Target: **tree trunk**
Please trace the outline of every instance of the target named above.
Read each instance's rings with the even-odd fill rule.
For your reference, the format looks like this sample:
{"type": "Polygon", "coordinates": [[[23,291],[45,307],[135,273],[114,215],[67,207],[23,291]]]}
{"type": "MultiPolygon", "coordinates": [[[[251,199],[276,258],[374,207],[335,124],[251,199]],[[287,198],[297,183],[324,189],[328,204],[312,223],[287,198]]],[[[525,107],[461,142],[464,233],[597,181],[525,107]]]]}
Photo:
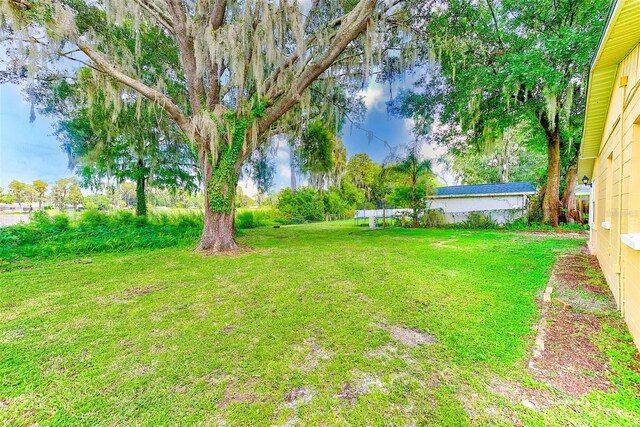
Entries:
{"type": "Polygon", "coordinates": [[[219,252],[237,249],[235,238],[235,206],[232,197],[231,201],[230,212],[216,212],[211,208],[210,197],[205,187],[204,225],[200,242],[196,250],[207,252],[219,252]]]}
{"type": "Polygon", "coordinates": [[[382,224],[383,229],[386,228],[386,205],[383,204],[383,210],[382,208],[383,219],[382,224]]]}
{"type": "Polygon", "coordinates": [[[205,214],[203,232],[197,251],[218,252],[236,249],[237,245],[234,238],[235,234],[234,220],[235,216],[235,209],[232,209],[231,213],[218,213],[212,211],[208,204],[205,204],[205,214]]]}
{"type": "Polygon", "coordinates": [[[415,176],[412,176],[412,197],[411,201],[413,212],[413,227],[416,228],[418,227],[418,214],[417,210],[418,210],[416,198],[417,184],[417,176],[413,175],[415,176]]]}
{"type": "MultiPolygon", "coordinates": [[[[546,188],[543,203],[543,222],[555,227],[559,225],[560,207],[559,193],[560,189],[560,141],[558,123],[559,117],[556,117],[555,125],[549,126],[548,120],[542,119],[541,120],[547,138],[548,152],[548,172],[546,188]]],[[[546,118],[546,114],[542,115],[546,118]]]]}
{"type": "Polygon", "coordinates": [[[136,216],[147,216],[146,191],[146,178],[142,172],[143,171],[139,171],[136,178],[136,216]]]}
{"type": "Polygon", "coordinates": [[[208,158],[202,166],[204,178],[204,225],[200,242],[196,250],[204,252],[213,253],[234,250],[238,247],[235,241],[235,192],[238,182],[238,174],[235,168],[220,166],[225,159],[218,163],[214,172],[208,158]]]}
{"type": "Polygon", "coordinates": [[[571,222],[573,218],[570,213],[576,209],[575,192],[575,187],[577,183],[577,163],[573,163],[568,169],[566,173],[565,182],[565,187],[564,192],[562,198],[562,205],[565,209],[564,216],[566,222],[571,222]]]}
{"type": "Polygon", "coordinates": [[[297,192],[296,171],[295,154],[295,150],[292,144],[289,145],[290,151],[289,153],[290,157],[290,167],[291,179],[290,186],[293,193],[297,192]]]}

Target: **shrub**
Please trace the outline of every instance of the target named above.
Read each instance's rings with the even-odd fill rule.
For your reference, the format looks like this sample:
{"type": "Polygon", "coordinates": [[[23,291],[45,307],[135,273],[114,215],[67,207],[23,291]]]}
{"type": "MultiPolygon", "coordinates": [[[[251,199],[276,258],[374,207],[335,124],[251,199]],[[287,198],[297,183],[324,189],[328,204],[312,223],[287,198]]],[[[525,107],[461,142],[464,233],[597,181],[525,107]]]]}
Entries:
{"type": "Polygon", "coordinates": [[[242,229],[246,229],[255,228],[259,226],[259,224],[253,213],[249,211],[245,211],[239,213],[236,218],[236,228],[242,229]]]}
{"type": "Polygon", "coordinates": [[[195,243],[200,233],[202,224],[198,219],[203,217],[200,213],[192,213],[161,217],[164,224],[152,223],[145,216],[135,217],[128,211],[121,211],[109,215],[98,211],[85,211],[79,219],[72,221],[65,215],[57,215],[52,218],[45,213],[35,217],[35,221],[31,224],[0,228],[0,270],[15,268],[14,261],[24,258],[45,258],[59,256],[85,255],[98,252],[147,248],[158,248],[195,243]]]}
{"type": "Polygon", "coordinates": [[[94,210],[88,210],[83,212],[81,217],[79,221],[79,226],[86,228],[94,228],[102,226],[106,226],[110,223],[110,218],[108,214],[94,210]]]}
{"type": "Polygon", "coordinates": [[[143,227],[147,225],[148,224],[148,220],[146,216],[133,216],[130,223],[136,227],[143,227]]]}
{"type": "Polygon", "coordinates": [[[48,228],[51,224],[52,221],[50,216],[47,211],[43,210],[39,210],[34,213],[31,218],[30,224],[35,227],[39,228],[44,229],[48,228]]]}
{"type": "Polygon", "coordinates": [[[110,216],[111,221],[110,222],[111,225],[116,227],[120,226],[124,226],[131,225],[133,221],[134,216],[132,212],[124,210],[116,212],[110,216]]]}
{"type": "Polygon", "coordinates": [[[57,230],[61,231],[68,230],[70,227],[70,221],[69,217],[65,214],[58,214],[53,217],[53,221],[52,226],[57,230]]]}
{"type": "Polygon", "coordinates": [[[329,191],[324,194],[324,199],[325,213],[334,217],[342,217],[346,215],[347,211],[351,210],[348,204],[341,196],[339,192],[335,191],[329,191]]]}
{"type": "Polygon", "coordinates": [[[189,216],[183,215],[185,216],[180,216],[176,222],[177,226],[184,228],[195,227],[202,227],[203,223],[203,217],[189,216]]]}
{"type": "Polygon", "coordinates": [[[523,230],[531,227],[528,223],[527,219],[524,217],[520,217],[522,218],[518,218],[511,222],[504,225],[505,230],[523,230]]]}
{"type": "Polygon", "coordinates": [[[485,214],[481,212],[470,212],[466,221],[462,223],[464,227],[470,228],[483,229],[487,229],[496,228],[497,224],[492,220],[490,216],[485,214]]]}
{"type": "Polygon", "coordinates": [[[321,221],[324,216],[324,212],[325,208],[323,199],[315,188],[308,187],[303,187],[294,193],[290,188],[283,189],[278,195],[278,210],[287,218],[292,219],[296,218],[309,221],[321,221]]]}

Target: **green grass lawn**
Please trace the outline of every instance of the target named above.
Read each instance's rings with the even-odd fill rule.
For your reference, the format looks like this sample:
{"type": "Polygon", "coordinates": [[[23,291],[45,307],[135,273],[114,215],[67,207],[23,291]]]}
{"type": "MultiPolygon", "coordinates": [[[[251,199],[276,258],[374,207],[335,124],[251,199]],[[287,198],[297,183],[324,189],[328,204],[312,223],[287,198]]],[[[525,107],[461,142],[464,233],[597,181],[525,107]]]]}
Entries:
{"type": "MultiPolygon", "coordinates": [[[[518,387],[545,388],[530,377],[527,367],[539,317],[535,300],[547,283],[556,255],[582,245],[582,240],[493,231],[387,229],[371,231],[344,223],[250,229],[238,240],[254,250],[240,255],[204,257],[183,246],[153,250],[95,254],[74,263],[72,258],[43,260],[27,269],[0,272],[0,424],[13,425],[243,425],[396,425],[453,426],[476,425],[514,425],[515,418],[527,425],[633,425],[639,416],[637,374],[611,369],[616,390],[575,397],[560,396],[562,403],[544,412],[536,412],[497,393],[493,384],[514,384],[518,387]],[[402,333],[428,342],[416,345],[397,339],[402,333]]],[[[624,345],[612,353],[615,363],[622,365],[635,353],[625,334],[624,345]]]]}

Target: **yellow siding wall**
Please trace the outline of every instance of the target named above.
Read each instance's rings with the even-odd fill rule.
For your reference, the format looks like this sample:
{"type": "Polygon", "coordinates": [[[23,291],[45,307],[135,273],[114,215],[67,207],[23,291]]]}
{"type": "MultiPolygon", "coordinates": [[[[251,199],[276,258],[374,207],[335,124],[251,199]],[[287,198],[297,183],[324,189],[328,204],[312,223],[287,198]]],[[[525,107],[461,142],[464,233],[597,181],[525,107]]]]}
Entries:
{"type": "Polygon", "coordinates": [[[640,349],[640,251],[633,250],[621,241],[621,234],[640,233],[640,44],[621,62],[612,95],[610,107],[599,155],[595,162],[593,177],[596,204],[591,246],[595,251],[604,274],[616,301],[628,325],[636,344],[640,349]],[[626,88],[620,87],[622,76],[628,76],[626,88]],[[610,230],[603,227],[604,220],[610,222],[610,230]]]}

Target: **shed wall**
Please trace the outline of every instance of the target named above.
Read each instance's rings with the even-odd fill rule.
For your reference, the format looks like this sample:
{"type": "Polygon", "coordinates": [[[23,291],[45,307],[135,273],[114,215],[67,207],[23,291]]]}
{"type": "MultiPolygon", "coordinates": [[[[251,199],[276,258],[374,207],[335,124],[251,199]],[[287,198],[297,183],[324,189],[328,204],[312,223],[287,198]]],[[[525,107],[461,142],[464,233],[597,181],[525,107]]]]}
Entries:
{"type": "Polygon", "coordinates": [[[501,225],[512,221],[523,216],[526,212],[527,199],[526,195],[495,195],[491,196],[458,197],[440,198],[433,198],[428,201],[427,205],[428,209],[443,209],[446,223],[465,222],[468,218],[468,214],[472,212],[482,212],[491,217],[494,222],[501,225]]]}

